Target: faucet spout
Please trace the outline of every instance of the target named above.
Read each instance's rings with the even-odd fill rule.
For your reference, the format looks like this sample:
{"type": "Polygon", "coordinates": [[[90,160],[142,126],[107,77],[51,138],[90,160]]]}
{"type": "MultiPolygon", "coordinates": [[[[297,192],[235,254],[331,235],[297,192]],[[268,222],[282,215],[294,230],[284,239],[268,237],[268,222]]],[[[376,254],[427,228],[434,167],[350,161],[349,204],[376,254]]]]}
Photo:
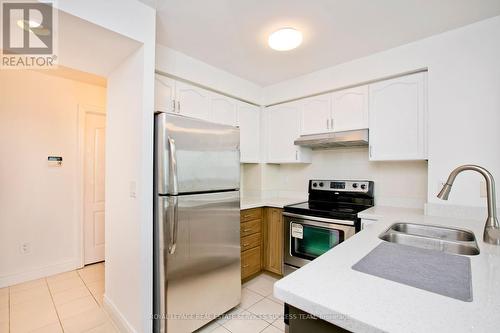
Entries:
{"type": "Polygon", "coordinates": [[[487,201],[487,208],[488,216],[485,225],[483,240],[490,244],[500,245],[500,225],[497,218],[496,201],[495,184],[494,179],[491,173],[483,167],[476,165],[462,165],[453,170],[450,174],[447,180],[437,197],[444,200],[448,200],[449,195],[454,182],[457,175],[464,171],[468,170],[475,171],[481,174],[486,179],[487,201]]]}

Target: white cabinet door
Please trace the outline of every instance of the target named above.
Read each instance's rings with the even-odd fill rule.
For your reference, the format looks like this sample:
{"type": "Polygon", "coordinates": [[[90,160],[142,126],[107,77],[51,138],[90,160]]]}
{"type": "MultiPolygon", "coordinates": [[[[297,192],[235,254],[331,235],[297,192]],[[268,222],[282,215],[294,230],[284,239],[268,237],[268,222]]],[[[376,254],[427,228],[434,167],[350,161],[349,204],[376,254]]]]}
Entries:
{"type": "Polygon", "coordinates": [[[332,119],[333,131],[337,132],[358,129],[368,128],[368,86],[361,86],[353,88],[339,91],[332,93],[332,119]]]}
{"type": "Polygon", "coordinates": [[[175,98],[175,85],[176,81],[170,78],[156,74],[155,77],[155,111],[168,112],[172,113],[175,112],[175,106],[174,108],[175,98]]]}
{"type": "Polygon", "coordinates": [[[212,93],[210,104],[210,121],[217,123],[233,126],[236,126],[237,122],[237,107],[238,101],[234,99],[218,94],[212,93]]]}
{"type": "Polygon", "coordinates": [[[371,84],[369,90],[369,122],[370,160],[421,160],[427,158],[426,100],[426,78],[424,72],[371,84]]]}
{"type": "Polygon", "coordinates": [[[177,81],[176,83],[177,111],[177,112],[182,115],[199,119],[205,120],[209,120],[210,106],[210,92],[201,88],[183,82],[177,81]]]}
{"type": "Polygon", "coordinates": [[[240,162],[245,163],[258,163],[261,161],[260,146],[261,131],[260,130],[260,108],[250,104],[240,102],[238,106],[238,125],[240,129],[240,162]]]}
{"type": "Polygon", "coordinates": [[[299,137],[300,133],[301,107],[300,102],[291,102],[270,107],[265,110],[267,124],[267,163],[309,163],[311,159],[310,149],[294,145],[294,141],[299,137]]]}
{"type": "Polygon", "coordinates": [[[331,94],[326,94],[324,95],[316,96],[300,100],[302,109],[301,112],[301,134],[305,135],[323,133],[331,131],[330,125],[331,113],[331,94]]]}

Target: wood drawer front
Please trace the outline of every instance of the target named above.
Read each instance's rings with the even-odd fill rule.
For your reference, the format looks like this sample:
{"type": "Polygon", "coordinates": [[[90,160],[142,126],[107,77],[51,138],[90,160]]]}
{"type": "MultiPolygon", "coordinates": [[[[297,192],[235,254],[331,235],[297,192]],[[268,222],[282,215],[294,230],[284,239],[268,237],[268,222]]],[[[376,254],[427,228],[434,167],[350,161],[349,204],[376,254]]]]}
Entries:
{"type": "Polygon", "coordinates": [[[241,238],[241,251],[244,251],[261,245],[261,233],[256,233],[251,235],[247,236],[241,238]]]}
{"type": "Polygon", "coordinates": [[[252,249],[247,250],[241,253],[241,278],[244,279],[254,274],[258,273],[261,269],[261,247],[259,246],[252,249]]]}
{"type": "Polygon", "coordinates": [[[244,237],[253,234],[262,232],[261,231],[261,220],[252,220],[254,221],[250,221],[242,223],[241,222],[240,229],[240,237],[244,237]]]}
{"type": "Polygon", "coordinates": [[[240,221],[243,222],[249,221],[262,218],[262,208],[252,208],[254,209],[250,209],[242,210],[240,212],[240,221]]]}

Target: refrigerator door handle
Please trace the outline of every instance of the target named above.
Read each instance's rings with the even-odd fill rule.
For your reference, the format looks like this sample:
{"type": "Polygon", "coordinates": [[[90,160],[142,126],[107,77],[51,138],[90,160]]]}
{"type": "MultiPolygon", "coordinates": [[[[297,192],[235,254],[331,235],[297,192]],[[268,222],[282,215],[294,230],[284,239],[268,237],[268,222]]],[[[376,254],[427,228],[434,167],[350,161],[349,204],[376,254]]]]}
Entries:
{"type": "Polygon", "coordinates": [[[169,254],[174,254],[176,249],[177,242],[178,224],[178,196],[171,196],[168,198],[169,202],[169,216],[168,214],[170,240],[168,248],[169,254]]]}
{"type": "Polygon", "coordinates": [[[169,193],[172,195],[177,195],[178,193],[178,187],[177,166],[176,153],[175,140],[170,137],[167,138],[167,139],[169,147],[169,189],[170,189],[169,193]]]}

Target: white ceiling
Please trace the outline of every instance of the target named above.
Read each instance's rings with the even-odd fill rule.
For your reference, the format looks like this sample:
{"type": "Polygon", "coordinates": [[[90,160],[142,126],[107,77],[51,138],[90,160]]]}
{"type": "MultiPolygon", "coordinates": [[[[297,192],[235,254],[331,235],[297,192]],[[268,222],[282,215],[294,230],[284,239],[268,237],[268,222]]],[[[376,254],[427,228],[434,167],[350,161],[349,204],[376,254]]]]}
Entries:
{"type": "MultiPolygon", "coordinates": [[[[141,43],[106,29],[62,11],[58,12],[58,46],[57,55],[59,64],[65,67],[101,76],[106,77],[133,52],[140,47],[141,43]]],[[[67,74],[71,72],[63,71],[67,74]]]]}
{"type": "Polygon", "coordinates": [[[260,85],[264,86],[391,48],[500,14],[500,0],[212,0],[208,1],[192,0],[140,0],[158,9],[157,26],[157,42],[260,85]],[[297,49],[286,52],[273,51],[267,45],[267,36],[276,29],[288,26],[299,28],[304,34],[304,43],[297,49]]]}

